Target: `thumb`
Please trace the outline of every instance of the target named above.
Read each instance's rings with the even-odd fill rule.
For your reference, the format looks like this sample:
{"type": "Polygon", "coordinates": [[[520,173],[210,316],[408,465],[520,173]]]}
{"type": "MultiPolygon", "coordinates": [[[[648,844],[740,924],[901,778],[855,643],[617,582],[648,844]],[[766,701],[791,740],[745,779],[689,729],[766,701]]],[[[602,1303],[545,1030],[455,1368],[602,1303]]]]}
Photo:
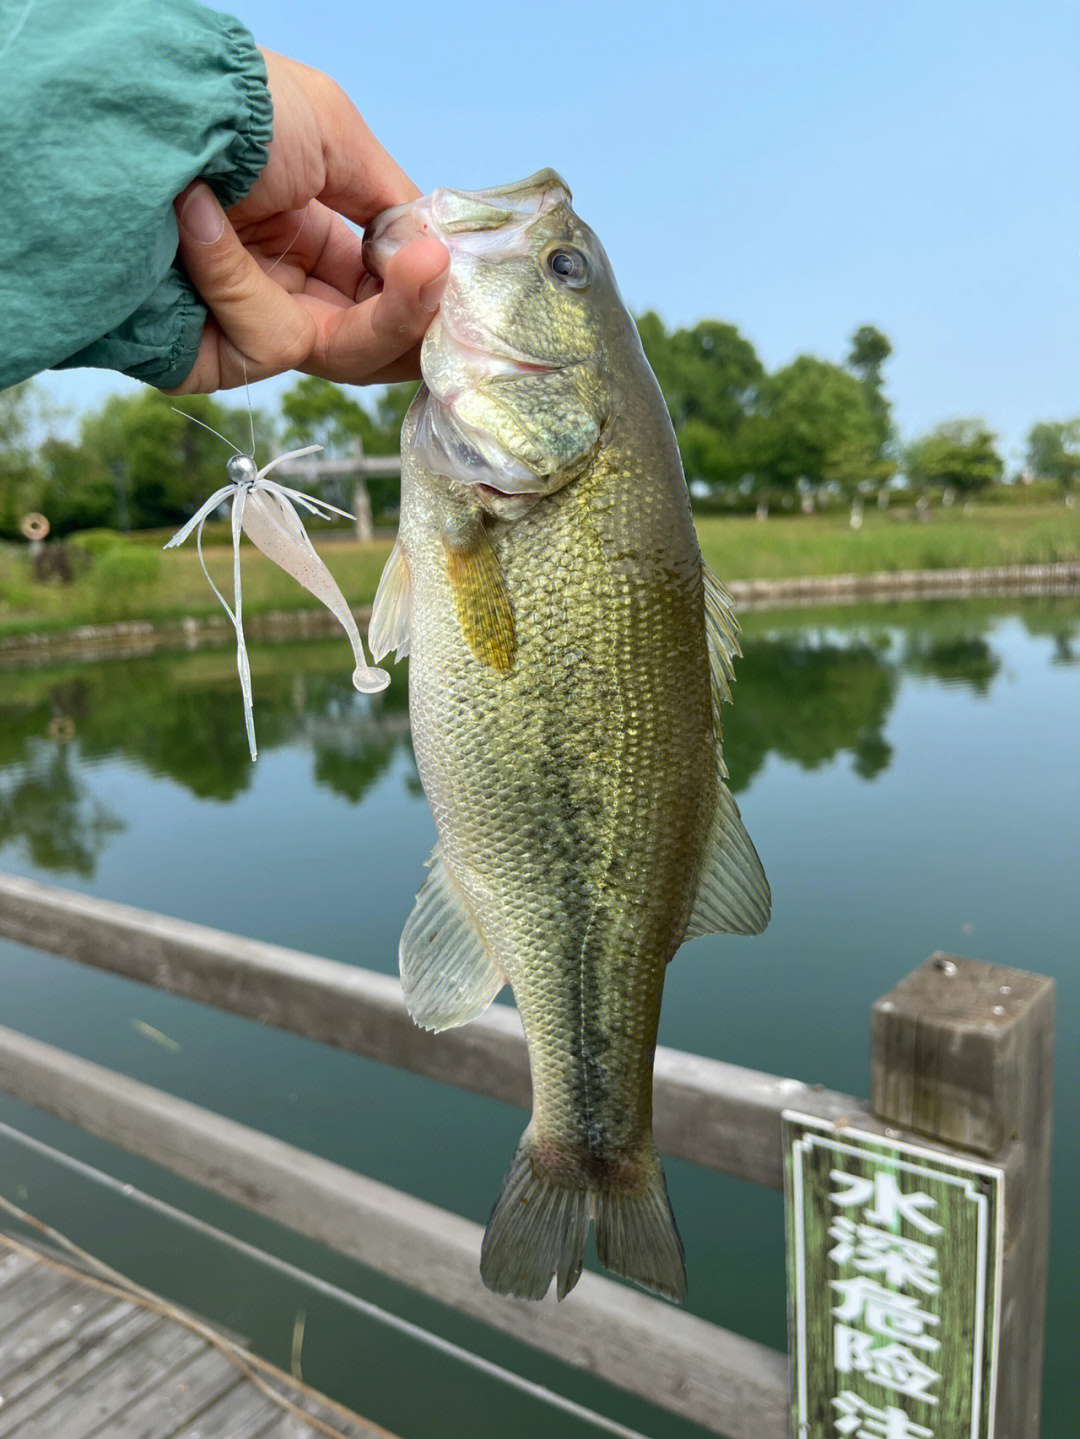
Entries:
{"type": "MultiPolygon", "coordinates": [[[[313,318],[278,284],[265,273],[239,239],[212,190],[204,181],[196,180],[174,202],[178,223],[180,256],[195,287],[217,325],[222,340],[227,342],[247,360],[250,379],[295,368],[306,359],[315,341],[316,327],[313,318]]],[[[220,369],[227,367],[226,345],[218,344],[220,369]]],[[[218,374],[218,384],[240,383],[240,378],[218,374]]]]}

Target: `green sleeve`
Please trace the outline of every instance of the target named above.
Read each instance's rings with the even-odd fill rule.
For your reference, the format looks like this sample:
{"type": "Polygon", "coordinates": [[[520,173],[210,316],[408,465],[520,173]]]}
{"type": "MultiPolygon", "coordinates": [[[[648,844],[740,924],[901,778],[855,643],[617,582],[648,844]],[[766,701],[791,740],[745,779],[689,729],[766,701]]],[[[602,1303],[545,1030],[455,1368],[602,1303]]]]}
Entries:
{"type": "Polygon", "coordinates": [[[0,206],[0,389],[47,368],[93,366],[121,371],[164,389],[179,384],[194,364],[206,312],[176,261],[178,239],[172,200],[194,177],[206,177],[226,207],[243,198],[266,163],[273,121],[265,67],[252,38],[238,21],[184,0],[0,0],[0,155],[5,156],[0,206]]]}

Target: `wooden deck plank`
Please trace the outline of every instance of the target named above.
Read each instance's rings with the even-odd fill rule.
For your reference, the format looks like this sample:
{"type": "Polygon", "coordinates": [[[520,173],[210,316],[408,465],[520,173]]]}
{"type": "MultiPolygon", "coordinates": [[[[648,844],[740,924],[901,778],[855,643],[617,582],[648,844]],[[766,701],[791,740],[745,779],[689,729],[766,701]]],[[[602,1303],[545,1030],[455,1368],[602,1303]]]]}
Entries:
{"type": "Polygon", "coordinates": [[[13,1406],[20,1400],[25,1406],[31,1402],[26,1396],[50,1377],[62,1373],[71,1362],[81,1356],[91,1344],[114,1328],[128,1321],[131,1315],[131,1306],[115,1300],[66,1340],[29,1356],[18,1370],[9,1372],[0,1383],[0,1395],[4,1402],[0,1409],[0,1436],[3,1432],[8,1416],[16,1412],[13,1406]]]}
{"type": "Polygon", "coordinates": [[[325,1439],[324,1435],[318,1430],[309,1425],[305,1425],[293,1417],[282,1414],[270,1427],[260,1431],[255,1439],[325,1439]]]}
{"type": "Polygon", "coordinates": [[[110,1439],[119,1439],[123,1432],[118,1417],[129,1406],[160,1386],[202,1349],[206,1341],[185,1329],[181,1329],[155,1314],[150,1325],[116,1353],[109,1353],[104,1360],[73,1383],[65,1382],[61,1393],[44,1409],[39,1411],[35,1421],[51,1434],[63,1435],[65,1439],[84,1439],[113,1420],[110,1439]]]}
{"type": "MultiPolygon", "coordinates": [[[[174,1318],[113,1295],[51,1266],[49,1259],[3,1249],[0,1235],[0,1409],[0,1439],[207,1439],[324,1439],[311,1425],[291,1415],[248,1381],[241,1369],[205,1337],[174,1318]]],[[[393,1439],[380,1428],[341,1415],[318,1396],[292,1387],[289,1376],[272,1370],[270,1380],[306,1414],[327,1420],[347,1439],[393,1439]]]]}
{"type": "Polygon", "coordinates": [[[183,1433],[183,1439],[256,1439],[265,1432],[268,1423],[276,1422],[269,1412],[275,1409],[261,1392],[245,1384],[229,1393],[197,1417],[183,1433]]]}
{"type": "Polygon", "coordinates": [[[49,1303],[58,1295],[74,1288],[74,1283],[68,1277],[37,1267],[23,1271],[4,1289],[0,1307],[0,1337],[22,1326],[30,1315],[49,1303]]]}
{"type": "MultiPolygon", "coordinates": [[[[392,1435],[379,1426],[361,1421],[349,1423],[339,1412],[308,1398],[303,1407],[311,1414],[338,1430],[344,1439],[393,1439],[392,1435]]],[[[325,1439],[324,1435],[312,1426],[305,1426],[300,1420],[279,1409],[279,1417],[264,1431],[259,1431],[255,1439],[310,1439],[325,1439]]]]}
{"type": "MultiPolygon", "coordinates": [[[[286,1413],[282,1410],[266,1429],[259,1430],[253,1439],[326,1439],[325,1435],[319,1430],[286,1413]]],[[[385,1431],[375,1428],[349,1426],[337,1416],[328,1413],[322,1416],[332,1427],[336,1427],[346,1439],[383,1439],[385,1431]]]]}
{"type": "Polygon", "coordinates": [[[15,1250],[0,1251],[0,1297],[5,1286],[32,1266],[32,1261],[21,1253],[15,1250]]]}
{"type": "Polygon", "coordinates": [[[131,1307],[116,1324],[104,1329],[91,1329],[74,1341],[74,1352],[66,1363],[54,1353],[45,1355],[45,1363],[18,1374],[4,1388],[5,1403],[0,1408],[0,1435],[4,1438],[22,1431],[20,1439],[34,1433],[35,1427],[47,1433],[60,1433],[43,1416],[74,1387],[84,1393],[86,1380],[108,1361],[110,1355],[134,1342],[153,1326],[153,1317],[131,1307]]]}
{"type": "MultiPolygon", "coordinates": [[[[12,1258],[20,1262],[8,1266],[5,1270],[3,1287],[0,1291],[0,1312],[7,1313],[6,1306],[11,1295],[28,1282],[42,1284],[46,1278],[54,1275],[54,1270],[45,1271],[28,1256],[14,1251],[10,1251],[12,1258]]],[[[11,1312],[18,1312],[16,1307],[11,1312]]]]}
{"type": "Polygon", "coordinates": [[[245,1383],[241,1371],[216,1349],[204,1341],[186,1363],[149,1393],[126,1408],[113,1410],[98,1427],[84,1435],[84,1439],[166,1439],[189,1434],[191,1420],[245,1383]]]}
{"type": "Polygon", "coordinates": [[[0,1387],[7,1375],[22,1369],[52,1348],[84,1329],[91,1320],[110,1307],[110,1296],[74,1287],[59,1292],[43,1307],[24,1317],[21,1323],[0,1334],[0,1387]]]}

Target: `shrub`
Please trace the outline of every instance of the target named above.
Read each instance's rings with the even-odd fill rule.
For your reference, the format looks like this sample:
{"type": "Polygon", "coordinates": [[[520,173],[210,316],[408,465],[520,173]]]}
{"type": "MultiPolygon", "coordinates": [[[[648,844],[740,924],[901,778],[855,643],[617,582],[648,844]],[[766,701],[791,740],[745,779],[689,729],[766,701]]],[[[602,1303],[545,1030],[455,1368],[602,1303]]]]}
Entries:
{"type": "Polygon", "coordinates": [[[158,579],[161,561],[159,552],[144,545],[134,545],[112,536],[113,543],[103,546],[94,557],[88,580],[99,613],[106,619],[134,618],[145,606],[147,589],[158,579]]]}

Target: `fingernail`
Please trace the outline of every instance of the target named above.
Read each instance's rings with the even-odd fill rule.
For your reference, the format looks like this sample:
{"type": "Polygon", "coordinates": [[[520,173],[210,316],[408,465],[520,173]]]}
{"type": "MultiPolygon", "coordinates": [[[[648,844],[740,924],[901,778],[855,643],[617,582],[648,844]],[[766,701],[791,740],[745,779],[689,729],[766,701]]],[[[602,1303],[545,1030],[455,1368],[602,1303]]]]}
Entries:
{"type": "Polygon", "coordinates": [[[208,245],[216,243],[222,236],[224,229],[224,215],[208,185],[201,182],[194,186],[185,201],[180,214],[180,223],[189,235],[199,244],[208,245]]]}
{"type": "Polygon", "coordinates": [[[419,304],[422,309],[429,312],[435,312],[439,307],[447,279],[448,273],[448,268],[421,287],[419,291],[419,304]]]}

